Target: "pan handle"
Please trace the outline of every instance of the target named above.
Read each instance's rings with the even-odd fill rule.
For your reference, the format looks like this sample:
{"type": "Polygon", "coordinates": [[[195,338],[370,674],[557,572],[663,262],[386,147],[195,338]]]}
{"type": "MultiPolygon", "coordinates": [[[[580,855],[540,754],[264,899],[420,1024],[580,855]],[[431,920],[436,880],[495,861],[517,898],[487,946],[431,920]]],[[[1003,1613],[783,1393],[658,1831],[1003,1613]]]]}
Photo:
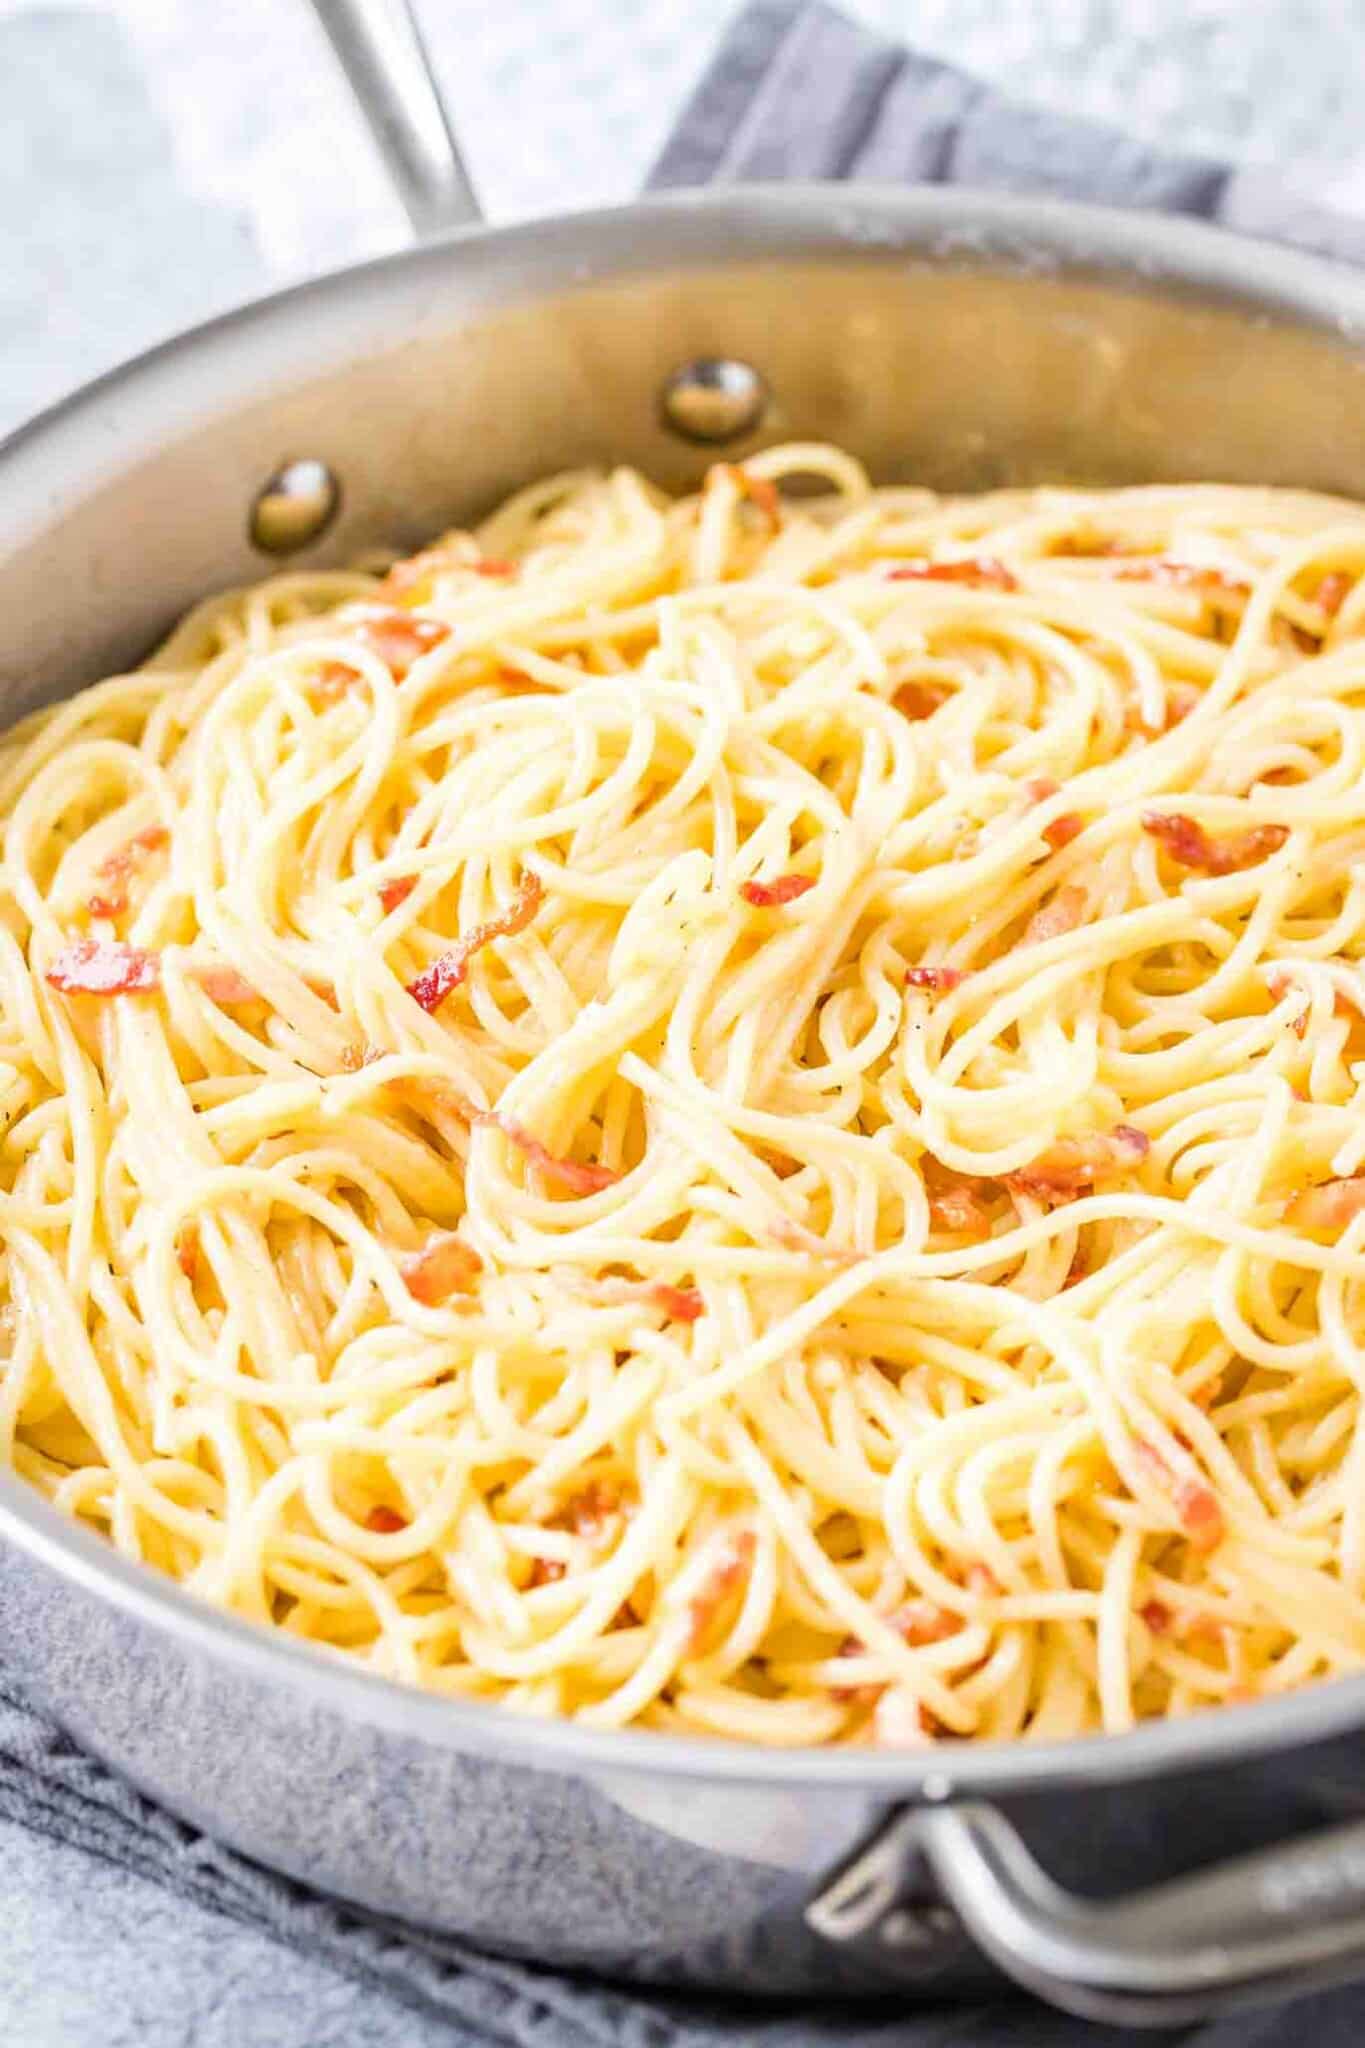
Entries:
{"type": "Polygon", "coordinates": [[[419,239],[481,222],[482,212],[448,119],[410,0],[313,0],[314,9],[337,55],[419,239]]]}
{"type": "Polygon", "coordinates": [[[933,1931],[924,1909],[903,1905],[907,1881],[922,1893],[926,1874],[939,1896],[936,1940],[943,1945],[953,1934],[943,1900],[961,1932],[1018,1983],[1066,2011],[1120,2025],[1170,2027],[1235,2008],[1286,1999],[1365,1976],[1365,1822],[1348,1823],[1140,1891],[1097,1902],[1066,1892],[1040,1867],[1009,1820],[988,1803],[900,1810],[807,1908],[808,1923],[824,1937],[867,1952],[879,1946],[883,1968],[900,1948],[920,1968],[924,1960],[904,1938],[918,1914],[925,1938],[933,1931]]]}

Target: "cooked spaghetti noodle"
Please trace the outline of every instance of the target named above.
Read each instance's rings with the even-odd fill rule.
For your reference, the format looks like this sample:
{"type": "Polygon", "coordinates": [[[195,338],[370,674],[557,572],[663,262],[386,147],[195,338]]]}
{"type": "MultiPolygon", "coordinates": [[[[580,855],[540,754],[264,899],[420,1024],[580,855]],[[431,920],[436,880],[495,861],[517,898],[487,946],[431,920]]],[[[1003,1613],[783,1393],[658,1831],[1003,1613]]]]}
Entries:
{"type": "Polygon", "coordinates": [[[1365,514],[1309,494],[1217,487],[1019,491],[957,500],[870,486],[846,455],[800,446],[713,470],[699,495],[671,504],[633,473],[558,476],[388,572],[286,575],[200,606],[151,661],[23,724],[0,751],[0,1440],[16,1471],[119,1547],[233,1610],[402,1680],[523,1710],[795,1745],[1064,1735],[1281,1691],[1365,1661],[1365,514]]]}

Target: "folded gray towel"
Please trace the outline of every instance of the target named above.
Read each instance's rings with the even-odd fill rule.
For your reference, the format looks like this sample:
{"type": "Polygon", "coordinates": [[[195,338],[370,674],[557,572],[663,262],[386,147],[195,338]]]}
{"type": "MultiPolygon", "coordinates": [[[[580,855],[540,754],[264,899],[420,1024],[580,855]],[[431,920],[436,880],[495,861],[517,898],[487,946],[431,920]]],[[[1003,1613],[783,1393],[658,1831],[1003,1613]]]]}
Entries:
{"type": "Polygon", "coordinates": [[[1301,202],[1275,173],[1157,149],[1103,125],[1012,101],[952,67],[858,27],[820,0],[755,0],[733,24],[650,175],[654,187],[694,186],[713,182],[818,179],[944,184],[1044,193],[1133,208],[1149,208],[1198,216],[1242,232],[1365,264],[1365,222],[1301,202]]]}
{"type": "MultiPolygon", "coordinates": [[[[25,2048],[68,2048],[97,2038],[103,2048],[436,2048],[499,2042],[509,2048],[950,2048],[1134,2048],[1153,2037],[1095,2029],[1006,1996],[973,2009],[760,2011],[602,1988],[474,1953],[457,1942],[387,1925],[258,1869],[157,1809],[76,1747],[12,1691],[0,1684],[0,2034],[25,2048]]],[[[1197,215],[1365,262],[1365,225],[1292,203],[1271,176],[1153,150],[1100,127],[1013,104],[949,68],[864,31],[821,4],[758,0],[734,24],[655,169],[654,185],[801,177],[956,183],[1046,191],[1197,215]]],[[[1287,2015],[1242,2016],[1180,2037],[1199,2048],[1344,2048],[1360,2039],[1362,2000],[1348,1991],[1306,2002],[1287,2015]]]]}

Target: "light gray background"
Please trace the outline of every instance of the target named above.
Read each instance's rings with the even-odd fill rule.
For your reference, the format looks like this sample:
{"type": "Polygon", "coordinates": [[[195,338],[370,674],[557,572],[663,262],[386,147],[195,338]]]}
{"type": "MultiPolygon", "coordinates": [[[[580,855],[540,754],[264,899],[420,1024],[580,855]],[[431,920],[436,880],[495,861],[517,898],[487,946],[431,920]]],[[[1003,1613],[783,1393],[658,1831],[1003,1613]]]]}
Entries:
{"type": "MultiPolygon", "coordinates": [[[[0,0],[0,430],[133,349],[269,285],[395,246],[406,230],[306,0],[0,0]]],[[[1280,165],[1309,194],[1365,213],[1365,0],[844,0],[847,11],[1021,94],[1188,148],[1280,165]]],[[[422,21],[489,214],[498,219],[625,199],[638,187],[685,92],[699,73],[735,0],[419,0],[422,21]]]]}

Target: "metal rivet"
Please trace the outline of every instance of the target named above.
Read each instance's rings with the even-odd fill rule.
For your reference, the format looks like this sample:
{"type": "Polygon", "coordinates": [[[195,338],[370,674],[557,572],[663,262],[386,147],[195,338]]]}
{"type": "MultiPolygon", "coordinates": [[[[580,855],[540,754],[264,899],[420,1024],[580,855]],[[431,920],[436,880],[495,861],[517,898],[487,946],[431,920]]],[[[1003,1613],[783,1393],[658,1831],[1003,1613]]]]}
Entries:
{"type": "Polygon", "coordinates": [[[249,537],[254,547],[267,554],[286,556],[299,551],[319,539],[335,518],[341,503],[340,483],[327,463],[311,457],[284,462],[267,480],[253,501],[248,523],[249,537]]]}
{"type": "Polygon", "coordinates": [[[759,372],[743,360],[720,358],[698,358],[678,368],[666,381],[661,396],[661,410],[665,424],[684,439],[717,446],[750,433],[759,423],[768,402],[768,387],[759,372]]]}

